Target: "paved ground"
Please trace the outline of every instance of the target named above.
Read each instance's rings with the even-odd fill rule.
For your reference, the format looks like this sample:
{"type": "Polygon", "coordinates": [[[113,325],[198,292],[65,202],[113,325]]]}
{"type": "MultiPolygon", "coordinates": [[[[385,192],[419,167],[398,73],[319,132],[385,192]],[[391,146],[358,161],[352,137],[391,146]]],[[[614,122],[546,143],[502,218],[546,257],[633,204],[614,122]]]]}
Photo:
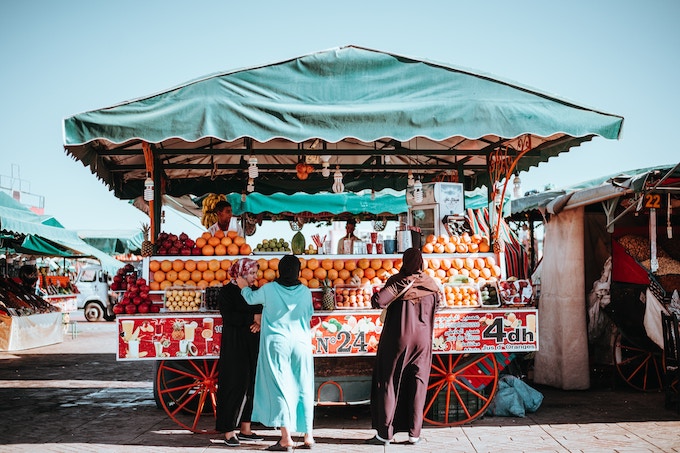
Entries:
{"type": "MultiPolygon", "coordinates": [[[[115,336],[113,323],[88,323],[81,320],[77,339],[66,334],[63,343],[31,350],[0,354],[0,452],[170,452],[175,451],[198,452],[221,450],[226,448],[216,435],[194,434],[180,428],[155,404],[152,387],[153,362],[132,363],[115,361],[115,336]]],[[[369,410],[365,406],[317,408],[315,419],[316,451],[325,453],[376,452],[518,452],[522,451],[573,452],[680,452],[680,415],[663,408],[663,396],[658,393],[645,394],[629,390],[621,385],[606,385],[596,390],[568,392],[536,386],[545,396],[541,409],[525,418],[485,417],[465,426],[449,428],[424,427],[422,442],[415,446],[405,445],[406,436],[397,434],[396,443],[385,447],[364,445],[363,440],[371,437],[369,410]]],[[[278,439],[276,431],[262,428],[257,431],[266,437],[265,442],[242,444],[241,450],[261,450],[278,439]]]]}

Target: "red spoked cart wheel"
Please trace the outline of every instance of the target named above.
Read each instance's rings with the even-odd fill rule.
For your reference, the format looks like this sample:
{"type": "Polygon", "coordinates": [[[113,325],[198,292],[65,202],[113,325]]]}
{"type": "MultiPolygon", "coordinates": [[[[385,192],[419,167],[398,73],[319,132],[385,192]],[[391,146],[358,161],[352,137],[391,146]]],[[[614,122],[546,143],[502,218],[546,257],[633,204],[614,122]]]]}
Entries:
{"type": "Polygon", "coordinates": [[[156,391],[163,409],[176,424],[195,433],[215,433],[217,379],[218,373],[216,359],[196,359],[192,360],[160,361],[156,377],[156,391]]]}
{"type": "Polygon", "coordinates": [[[613,356],[617,372],[628,385],[638,390],[650,392],[661,390],[663,383],[662,352],[658,346],[650,344],[646,344],[642,347],[634,344],[619,332],[615,338],[613,356]]]}
{"type": "Polygon", "coordinates": [[[497,388],[499,367],[495,354],[460,354],[434,355],[428,388],[428,395],[425,407],[425,421],[433,425],[442,426],[455,426],[469,422],[483,415],[492,400],[497,388]]]}

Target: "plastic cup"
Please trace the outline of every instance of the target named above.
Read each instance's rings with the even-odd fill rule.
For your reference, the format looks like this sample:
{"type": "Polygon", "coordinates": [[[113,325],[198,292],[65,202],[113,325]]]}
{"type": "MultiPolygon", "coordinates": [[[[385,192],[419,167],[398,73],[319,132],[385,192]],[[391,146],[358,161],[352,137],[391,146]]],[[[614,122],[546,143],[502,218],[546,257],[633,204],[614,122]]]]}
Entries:
{"type": "Polygon", "coordinates": [[[367,254],[372,254],[373,252],[373,243],[369,243],[371,242],[367,243],[366,244],[366,250],[367,254]]]}
{"type": "Polygon", "coordinates": [[[371,241],[372,243],[376,243],[378,238],[378,233],[376,232],[371,232],[370,235],[371,241]]]}
{"type": "Polygon", "coordinates": [[[383,254],[384,252],[383,243],[379,242],[375,244],[376,248],[376,253],[379,254],[383,254]]]}
{"type": "Polygon", "coordinates": [[[129,340],[128,342],[128,346],[129,350],[128,355],[129,358],[138,358],[139,356],[139,344],[140,344],[139,340],[129,340]]]}

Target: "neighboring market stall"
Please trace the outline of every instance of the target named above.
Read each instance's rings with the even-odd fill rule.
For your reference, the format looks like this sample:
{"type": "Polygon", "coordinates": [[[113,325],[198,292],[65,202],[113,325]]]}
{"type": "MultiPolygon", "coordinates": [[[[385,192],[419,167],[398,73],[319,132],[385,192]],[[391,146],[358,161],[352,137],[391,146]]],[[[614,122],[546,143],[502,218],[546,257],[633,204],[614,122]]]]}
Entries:
{"type": "Polygon", "coordinates": [[[542,223],[545,229],[545,240],[539,278],[541,282],[540,320],[542,328],[565,332],[570,342],[556,338],[544,339],[541,350],[536,354],[535,382],[566,389],[582,389],[590,387],[590,371],[608,365],[614,366],[623,380],[633,387],[642,390],[658,390],[661,386],[661,312],[680,288],[680,247],[677,212],[680,189],[680,172],[677,166],[670,165],[634,170],[589,181],[564,190],[532,195],[512,201],[512,219],[519,222],[542,223]]]}
{"type": "MultiPolygon", "coordinates": [[[[434,253],[428,259],[429,271],[438,276],[442,263],[467,265],[500,278],[504,244],[500,229],[505,185],[515,171],[525,170],[597,136],[618,139],[623,121],[621,116],[606,114],[486,75],[445,65],[348,45],[273,64],[204,77],[156,95],[69,117],[64,122],[64,145],[67,153],[84,164],[121,199],[146,200],[152,220],[152,240],[158,240],[163,197],[237,193],[244,200],[304,192],[312,195],[316,206],[323,192],[404,191],[417,205],[424,196],[422,186],[432,183],[460,184],[460,192],[482,186],[490,188],[486,240],[455,234],[461,248],[450,249],[452,235],[416,237],[434,253]]],[[[513,352],[538,349],[536,312],[522,296],[524,286],[498,288],[497,294],[507,290],[512,311],[483,306],[471,298],[482,295],[475,282],[466,289],[468,306],[440,312],[436,329],[435,358],[426,417],[434,423],[449,425],[467,422],[482,414],[493,396],[499,371],[513,352]]],[[[123,340],[118,351],[121,359],[164,358],[157,377],[159,398],[173,418],[186,411],[193,420],[183,426],[197,431],[201,411],[210,406],[215,384],[215,361],[198,359],[212,350],[204,340],[213,339],[213,357],[217,321],[203,316],[200,322],[174,313],[152,319],[164,320],[169,342],[140,340],[143,333],[156,335],[155,322],[136,315],[119,319],[123,340]],[[186,342],[187,335],[199,341],[186,342]]],[[[149,257],[142,278],[149,279],[149,290],[175,302],[168,274],[176,282],[186,265],[207,267],[195,286],[208,287],[232,260],[253,249],[243,238],[202,238],[207,244],[200,247],[177,236],[163,239],[189,251],[193,257],[149,257]],[[219,245],[238,249],[234,256],[205,256],[202,252],[217,252],[219,245]]],[[[341,354],[356,355],[356,364],[378,340],[379,313],[337,306],[345,289],[337,281],[334,310],[319,311],[314,320],[316,355],[341,354]]],[[[305,255],[305,269],[313,271],[306,283],[318,282],[317,269],[343,271],[366,269],[390,271],[401,256],[326,256],[329,261],[305,255]]],[[[278,255],[258,256],[266,275],[274,276],[278,255]]],[[[443,213],[447,218],[434,219],[434,225],[454,221],[465,212],[443,213]]],[[[418,231],[414,225],[403,225],[403,231],[418,231]]],[[[450,292],[457,291],[464,292],[460,285],[450,285],[450,292]]]]}

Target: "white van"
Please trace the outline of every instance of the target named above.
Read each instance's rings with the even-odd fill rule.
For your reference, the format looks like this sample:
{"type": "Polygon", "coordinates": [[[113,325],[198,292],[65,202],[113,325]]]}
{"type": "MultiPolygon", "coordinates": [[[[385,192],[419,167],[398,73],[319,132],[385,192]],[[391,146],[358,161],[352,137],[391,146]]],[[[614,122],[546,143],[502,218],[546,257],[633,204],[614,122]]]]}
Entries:
{"type": "Polygon", "coordinates": [[[115,317],[112,310],[115,300],[113,295],[110,290],[109,286],[112,281],[107,272],[103,271],[100,265],[96,264],[88,264],[83,267],[78,274],[75,283],[79,293],[77,295],[77,308],[82,309],[86,320],[92,322],[101,320],[112,321],[115,317]]]}

